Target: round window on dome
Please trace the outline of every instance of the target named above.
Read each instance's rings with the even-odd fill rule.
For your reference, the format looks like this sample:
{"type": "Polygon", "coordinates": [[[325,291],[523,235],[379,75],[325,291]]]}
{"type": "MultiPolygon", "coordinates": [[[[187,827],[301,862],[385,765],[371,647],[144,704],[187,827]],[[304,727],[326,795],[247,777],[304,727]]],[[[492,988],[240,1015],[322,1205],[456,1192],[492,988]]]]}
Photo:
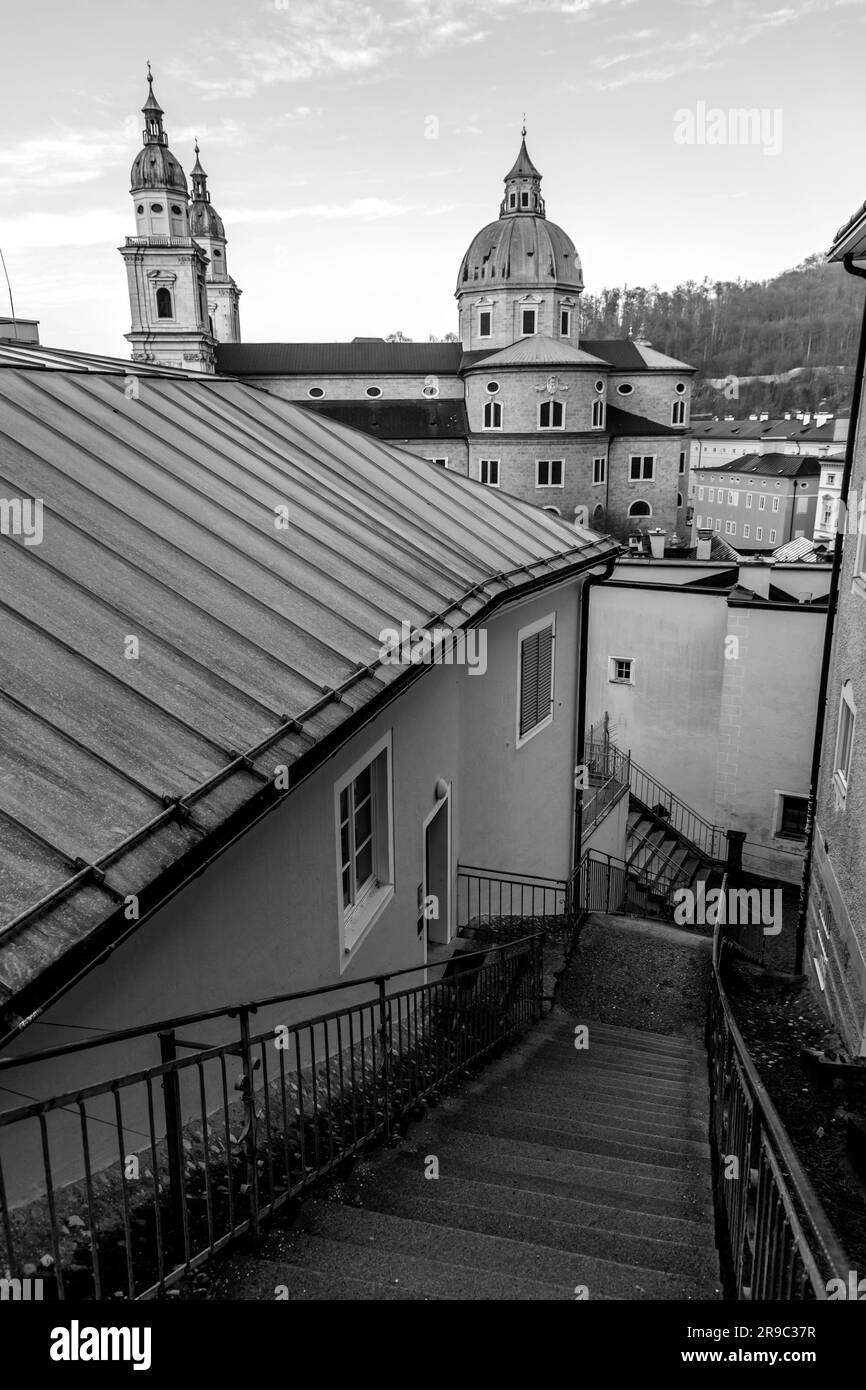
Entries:
{"type": "Polygon", "coordinates": [[[215,248],[212,253],[215,258],[221,258],[221,251],[215,248]]]}
{"type": "Polygon", "coordinates": [[[497,381],[489,381],[486,385],[486,391],[491,395],[499,392],[500,388],[500,383],[497,381]]]}
{"type": "Polygon", "coordinates": [[[171,206],[171,211],[173,215],[178,216],[182,216],[182,210],[180,206],[175,204],[171,206]]]}
{"type": "Polygon", "coordinates": [[[151,204],[151,213],[161,214],[163,211],[163,205],[159,203],[151,204]]]}
{"type": "Polygon", "coordinates": [[[307,394],[308,396],[312,396],[313,400],[317,401],[321,400],[325,393],[320,386],[311,386],[307,394]]]}
{"type": "Polygon", "coordinates": [[[621,395],[628,395],[632,394],[634,389],[633,385],[625,383],[626,384],[620,384],[617,388],[617,392],[621,395]]]}
{"type": "Polygon", "coordinates": [[[137,215],[144,215],[144,204],[139,204],[136,209],[137,215]]]}
{"type": "Polygon", "coordinates": [[[686,389],[685,384],[681,383],[677,383],[675,387],[675,391],[679,394],[683,394],[686,389]]]}
{"type": "Polygon", "coordinates": [[[595,383],[595,390],[598,392],[603,392],[605,384],[602,379],[598,379],[595,383]]]}
{"type": "Polygon", "coordinates": [[[366,389],[366,395],[370,398],[378,398],[382,396],[382,391],[380,387],[376,386],[371,386],[366,389]]]}

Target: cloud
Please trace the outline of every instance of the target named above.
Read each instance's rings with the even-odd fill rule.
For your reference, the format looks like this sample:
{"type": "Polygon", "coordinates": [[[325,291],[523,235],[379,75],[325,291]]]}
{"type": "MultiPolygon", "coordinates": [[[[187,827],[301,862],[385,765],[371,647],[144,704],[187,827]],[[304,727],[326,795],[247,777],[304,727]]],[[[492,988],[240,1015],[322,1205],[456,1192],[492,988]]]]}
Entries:
{"type": "Polygon", "coordinates": [[[232,225],[244,223],[275,223],[304,218],[329,220],[357,218],[363,220],[377,220],[404,216],[412,210],[404,205],[377,198],[360,198],[344,204],[335,203],[329,204],[322,203],[290,208],[244,208],[226,211],[224,219],[232,225]]]}
{"type": "Polygon", "coordinates": [[[11,250],[28,251],[41,248],[58,248],[70,246],[120,245],[127,230],[123,216],[118,214],[117,208],[87,208],[79,212],[36,212],[13,218],[0,219],[0,241],[7,253],[11,250]]]}

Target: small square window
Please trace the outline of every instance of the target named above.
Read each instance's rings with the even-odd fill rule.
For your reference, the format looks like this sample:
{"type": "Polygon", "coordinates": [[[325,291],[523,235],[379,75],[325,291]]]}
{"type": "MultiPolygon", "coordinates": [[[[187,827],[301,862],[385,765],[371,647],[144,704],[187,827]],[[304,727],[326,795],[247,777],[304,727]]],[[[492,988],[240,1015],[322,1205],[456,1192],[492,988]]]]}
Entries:
{"type": "Polygon", "coordinates": [[[609,662],[609,681],[613,683],[623,683],[634,684],[634,659],[628,658],[610,657],[609,662]]]}
{"type": "Polygon", "coordinates": [[[781,837],[796,839],[805,839],[806,831],[808,809],[808,797],[779,793],[778,822],[775,834],[781,837]]]}

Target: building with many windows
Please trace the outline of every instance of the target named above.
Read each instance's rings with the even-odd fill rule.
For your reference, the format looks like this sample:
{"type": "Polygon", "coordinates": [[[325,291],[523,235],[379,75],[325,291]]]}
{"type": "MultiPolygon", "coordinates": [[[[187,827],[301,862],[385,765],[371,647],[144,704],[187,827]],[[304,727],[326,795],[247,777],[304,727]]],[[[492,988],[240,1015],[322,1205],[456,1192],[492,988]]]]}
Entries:
{"type": "Polygon", "coordinates": [[[461,260],[457,278],[458,334],[454,343],[406,343],[359,337],[348,343],[241,343],[237,287],[226,270],[226,230],[211,201],[197,149],[191,201],[182,167],[171,153],[150,78],[142,149],[133,164],[131,186],[137,228],[121,251],[127,266],[132,317],[132,360],[231,375],[548,510],[621,537],[661,528],[669,541],[687,542],[688,427],[693,368],[656,351],[644,340],[589,341],[581,339],[579,304],[584,283],[580,258],[569,235],[547,217],[539,174],[522,139],[516,162],[506,174],[498,218],[479,230],[461,260]]]}
{"type": "Polygon", "coordinates": [[[713,468],[705,468],[691,480],[695,530],[711,530],[720,535],[739,553],[772,552],[787,542],[803,536],[811,538],[814,531],[821,465],[819,460],[798,455],[770,453],[744,456],[713,468]]]}

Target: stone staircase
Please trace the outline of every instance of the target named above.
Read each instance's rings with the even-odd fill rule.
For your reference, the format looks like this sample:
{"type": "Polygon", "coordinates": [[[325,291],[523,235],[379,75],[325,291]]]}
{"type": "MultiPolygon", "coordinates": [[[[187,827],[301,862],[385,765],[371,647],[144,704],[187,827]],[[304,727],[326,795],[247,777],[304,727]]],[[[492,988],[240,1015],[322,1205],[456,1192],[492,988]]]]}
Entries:
{"type": "Polygon", "coordinates": [[[674,891],[679,888],[693,888],[699,879],[706,879],[710,888],[721,884],[722,874],[692,844],[662,818],[631,797],[627,825],[626,848],[626,906],[633,904],[642,912],[652,911],[654,905],[658,906],[660,913],[674,891]]]}
{"type": "Polygon", "coordinates": [[[255,1255],[233,1256],[219,1274],[212,1296],[236,1299],[356,1300],[560,1300],[589,1299],[708,1300],[721,1298],[711,1195],[706,1057],[697,1041],[590,1021],[587,1048],[575,1047],[576,1019],[555,1011],[512,1050],[410,1127],[406,1138],[357,1162],[349,1177],[303,1205],[292,1228],[272,1227],[255,1255]]]}

